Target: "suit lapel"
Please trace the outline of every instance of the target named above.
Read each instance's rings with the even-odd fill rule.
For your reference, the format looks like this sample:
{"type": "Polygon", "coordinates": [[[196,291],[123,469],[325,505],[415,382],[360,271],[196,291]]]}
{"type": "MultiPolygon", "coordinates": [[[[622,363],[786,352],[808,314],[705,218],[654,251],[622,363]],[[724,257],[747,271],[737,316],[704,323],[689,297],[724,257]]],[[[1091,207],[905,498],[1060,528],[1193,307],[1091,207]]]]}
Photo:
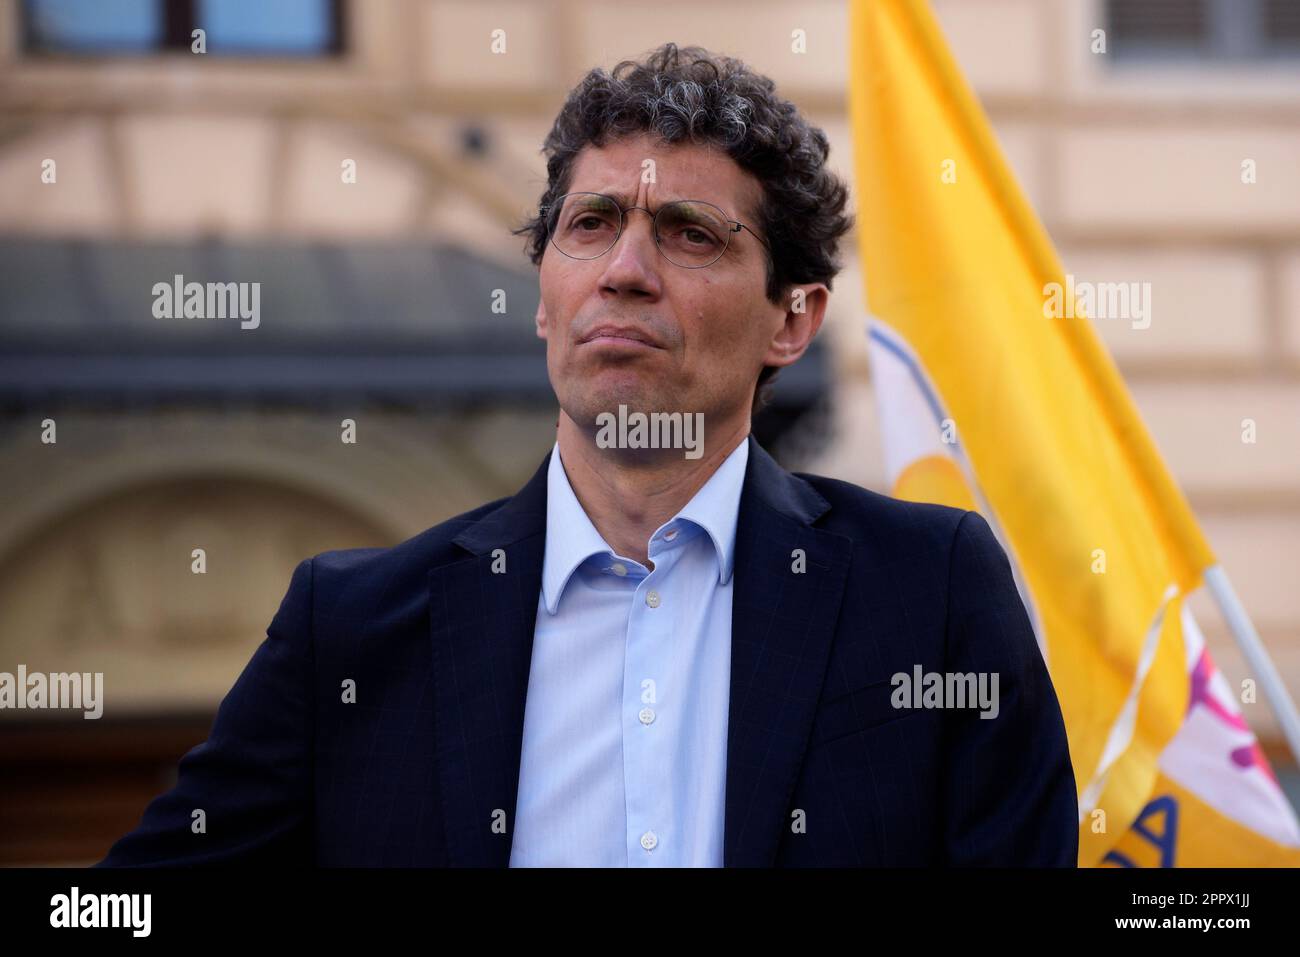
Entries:
{"type": "Polygon", "coordinates": [[[533,477],[515,497],[453,539],[470,553],[467,557],[432,570],[428,575],[434,688],[436,764],[450,866],[508,867],[514,825],[526,697],[536,613],[544,559],[546,480],[549,454],[533,477]]]}
{"type": "Polygon", "coordinates": [[[724,848],[724,866],[772,866],[783,830],[790,826],[790,801],[808,739],[827,664],[851,556],[851,540],[810,526],[831,507],[809,484],[781,469],[752,438],[738,517],[734,575],[724,848]],[[795,570],[799,555],[800,549],[807,566],[802,573],[795,570]]]}

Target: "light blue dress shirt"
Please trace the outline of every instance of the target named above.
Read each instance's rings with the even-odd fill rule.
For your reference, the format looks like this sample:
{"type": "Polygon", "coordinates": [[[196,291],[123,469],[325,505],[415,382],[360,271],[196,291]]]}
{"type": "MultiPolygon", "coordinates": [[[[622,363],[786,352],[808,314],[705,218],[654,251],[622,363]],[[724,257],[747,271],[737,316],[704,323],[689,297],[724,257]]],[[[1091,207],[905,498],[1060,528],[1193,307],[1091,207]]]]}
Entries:
{"type": "Polygon", "coordinates": [[[649,538],[648,555],[654,569],[614,553],[591,522],[571,488],[556,443],[548,469],[545,555],[526,700],[518,797],[510,866],[722,867],[731,644],[732,580],[736,523],[748,452],[748,439],[743,439],[689,502],[649,538]]]}

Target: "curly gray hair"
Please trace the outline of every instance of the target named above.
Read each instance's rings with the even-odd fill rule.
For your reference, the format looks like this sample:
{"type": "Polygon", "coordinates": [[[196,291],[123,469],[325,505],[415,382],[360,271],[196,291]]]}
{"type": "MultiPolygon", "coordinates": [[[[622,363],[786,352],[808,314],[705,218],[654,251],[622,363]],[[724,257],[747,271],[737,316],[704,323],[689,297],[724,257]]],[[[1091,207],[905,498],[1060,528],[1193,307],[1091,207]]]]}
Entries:
{"type": "MultiPolygon", "coordinates": [[[[589,71],[569,95],[543,145],[547,158],[548,184],[538,206],[543,210],[569,189],[576,156],[586,145],[601,146],[610,140],[650,131],[668,143],[688,142],[718,147],[760,182],[763,197],[757,213],[758,226],[770,246],[765,294],[775,304],[792,284],[822,282],[829,288],[841,268],[837,243],[852,226],[852,216],[846,213],[847,185],[825,166],[830,146],[824,131],[807,123],[793,104],[776,95],[774,82],[737,59],[712,53],[700,47],[667,43],[650,52],[642,62],[623,60],[608,73],[598,68],[589,71]]],[[[539,213],[513,232],[528,236],[527,251],[533,263],[540,266],[548,240],[545,216],[539,213]]],[[[767,403],[777,367],[766,366],[757,378],[753,408],[755,414],[767,403]]]]}

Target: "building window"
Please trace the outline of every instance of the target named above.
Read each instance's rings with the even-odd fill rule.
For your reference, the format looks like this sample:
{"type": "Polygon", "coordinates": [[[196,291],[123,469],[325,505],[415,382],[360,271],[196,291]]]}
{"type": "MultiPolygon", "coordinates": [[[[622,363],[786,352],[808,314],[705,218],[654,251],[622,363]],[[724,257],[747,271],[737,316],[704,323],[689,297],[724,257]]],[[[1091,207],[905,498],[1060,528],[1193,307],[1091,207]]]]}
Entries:
{"type": "Polygon", "coordinates": [[[1260,61],[1300,56],[1300,0],[1105,0],[1110,46],[1117,58],[1127,60],[1187,60],[1260,61]]]}
{"type": "Polygon", "coordinates": [[[343,0],[24,0],[22,7],[24,47],[32,55],[125,56],[191,51],[194,29],[204,29],[206,54],[216,56],[257,57],[317,57],[339,55],[343,50],[343,0]]]}

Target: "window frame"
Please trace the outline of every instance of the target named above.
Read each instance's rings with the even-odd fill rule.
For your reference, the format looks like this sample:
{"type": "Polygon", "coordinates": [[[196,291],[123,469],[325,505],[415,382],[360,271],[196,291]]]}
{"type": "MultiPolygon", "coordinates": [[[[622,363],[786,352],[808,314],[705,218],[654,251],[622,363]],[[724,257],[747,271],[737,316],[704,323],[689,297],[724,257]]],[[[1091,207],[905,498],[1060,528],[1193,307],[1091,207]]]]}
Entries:
{"type": "MultiPolygon", "coordinates": [[[[146,49],[53,49],[42,45],[35,32],[35,6],[40,0],[21,0],[17,5],[19,21],[19,57],[31,61],[93,61],[114,59],[139,61],[191,53],[192,32],[202,26],[198,21],[199,0],[159,0],[162,28],[157,45],[146,49]]],[[[290,61],[313,62],[331,59],[342,59],[348,54],[346,0],[321,0],[325,5],[329,36],[327,42],[318,49],[308,51],[235,49],[228,52],[208,48],[207,55],[215,55],[223,61],[290,61]]]]}
{"type": "Polygon", "coordinates": [[[1198,42],[1182,43],[1176,40],[1168,43],[1120,39],[1115,32],[1115,10],[1117,6],[1134,0],[1104,0],[1103,15],[1117,64],[1220,64],[1231,65],[1284,62],[1300,57],[1300,39],[1283,41],[1272,37],[1266,32],[1266,0],[1200,0],[1205,6],[1206,30],[1198,42]]]}

